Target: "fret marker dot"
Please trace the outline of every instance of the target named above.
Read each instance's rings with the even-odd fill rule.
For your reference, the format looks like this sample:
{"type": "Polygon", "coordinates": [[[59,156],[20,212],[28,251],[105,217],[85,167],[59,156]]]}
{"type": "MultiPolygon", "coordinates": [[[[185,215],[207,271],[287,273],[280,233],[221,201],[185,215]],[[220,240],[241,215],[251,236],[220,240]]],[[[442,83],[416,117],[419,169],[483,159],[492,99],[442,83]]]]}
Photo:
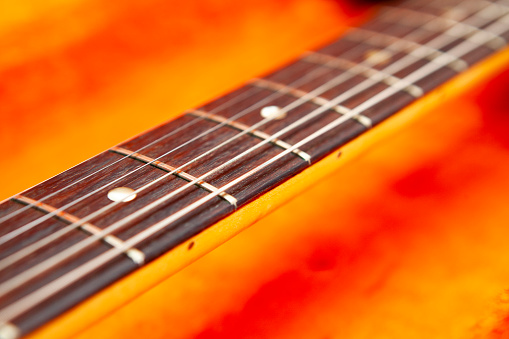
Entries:
{"type": "Polygon", "coordinates": [[[456,21],[461,21],[466,17],[468,16],[464,9],[452,7],[447,7],[443,9],[443,13],[441,15],[443,18],[456,21]]]}
{"type": "Polygon", "coordinates": [[[383,65],[388,63],[392,57],[392,53],[388,52],[389,51],[377,50],[371,50],[365,53],[365,62],[371,65],[383,65]]]}
{"type": "Polygon", "coordinates": [[[263,118],[270,119],[280,120],[286,117],[286,112],[282,111],[278,106],[267,106],[263,108],[262,108],[260,113],[263,118]]]}
{"type": "Polygon", "coordinates": [[[113,189],[108,192],[107,197],[111,200],[115,202],[126,202],[134,200],[136,198],[136,194],[129,195],[134,192],[134,190],[130,188],[126,187],[118,187],[114,189],[113,189]]]}

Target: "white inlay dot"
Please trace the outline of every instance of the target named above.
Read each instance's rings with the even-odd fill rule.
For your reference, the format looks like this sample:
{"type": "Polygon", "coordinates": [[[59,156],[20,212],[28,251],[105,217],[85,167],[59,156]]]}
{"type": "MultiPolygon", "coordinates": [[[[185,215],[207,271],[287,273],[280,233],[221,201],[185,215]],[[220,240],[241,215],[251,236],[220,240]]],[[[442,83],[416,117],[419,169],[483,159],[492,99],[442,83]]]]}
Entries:
{"type": "Polygon", "coordinates": [[[278,120],[282,119],[286,117],[286,112],[283,111],[280,107],[276,106],[266,106],[261,109],[260,113],[263,118],[270,119],[274,119],[278,120]]]}
{"type": "Polygon", "coordinates": [[[467,14],[464,9],[452,7],[446,7],[445,9],[444,7],[441,17],[452,20],[456,21],[460,21],[467,16],[467,14]]]}
{"type": "Polygon", "coordinates": [[[107,197],[111,200],[117,202],[126,202],[131,201],[136,198],[136,194],[129,195],[134,192],[134,190],[130,188],[126,187],[118,187],[113,189],[108,192],[107,197]]]}
{"type": "Polygon", "coordinates": [[[365,53],[365,62],[369,64],[374,66],[375,65],[383,65],[389,62],[392,56],[392,53],[382,50],[371,50],[365,53]]]}

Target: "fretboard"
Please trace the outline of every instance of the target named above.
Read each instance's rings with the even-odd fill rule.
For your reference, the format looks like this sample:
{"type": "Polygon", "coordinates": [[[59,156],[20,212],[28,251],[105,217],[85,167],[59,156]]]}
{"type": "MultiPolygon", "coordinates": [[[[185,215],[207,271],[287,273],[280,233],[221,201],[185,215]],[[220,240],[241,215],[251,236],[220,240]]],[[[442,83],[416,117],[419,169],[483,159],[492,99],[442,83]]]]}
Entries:
{"type": "Polygon", "coordinates": [[[0,339],[16,338],[32,331],[97,292],[186,241],[253,200],[284,182],[385,120],[411,103],[486,57],[505,47],[509,38],[509,1],[409,0],[382,8],[377,16],[361,27],[351,29],[338,40],[319,50],[307,53],[294,62],[269,75],[251,80],[244,86],[201,107],[187,111],[178,118],[108,150],[69,170],[0,204],[0,339]]]}

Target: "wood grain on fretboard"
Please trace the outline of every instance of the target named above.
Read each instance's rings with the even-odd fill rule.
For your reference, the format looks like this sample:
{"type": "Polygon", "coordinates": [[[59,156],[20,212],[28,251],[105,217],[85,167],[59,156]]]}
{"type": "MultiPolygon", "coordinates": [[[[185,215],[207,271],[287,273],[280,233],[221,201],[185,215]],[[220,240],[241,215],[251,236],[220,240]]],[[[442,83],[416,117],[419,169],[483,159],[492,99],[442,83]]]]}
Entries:
{"type": "Polygon", "coordinates": [[[0,335],[9,331],[28,333],[108,285],[178,245],[321,159],[392,115],[478,61],[504,47],[509,36],[509,3],[482,1],[410,1],[380,10],[380,14],[361,28],[353,29],[337,41],[315,52],[309,52],[293,63],[267,76],[253,80],[241,88],[97,156],[3,203],[0,207],[0,272],[0,325],[0,335]],[[128,187],[136,190],[146,187],[130,202],[112,203],[107,197],[108,191],[116,187],[128,187]],[[264,120],[259,111],[268,106],[286,107],[285,118],[264,120]],[[179,216],[181,212],[201,201],[198,206],[179,216]],[[58,255],[62,260],[48,261],[58,255]],[[310,136],[315,136],[308,142],[301,142],[310,136]],[[88,269],[84,265],[97,262],[88,269]]]}

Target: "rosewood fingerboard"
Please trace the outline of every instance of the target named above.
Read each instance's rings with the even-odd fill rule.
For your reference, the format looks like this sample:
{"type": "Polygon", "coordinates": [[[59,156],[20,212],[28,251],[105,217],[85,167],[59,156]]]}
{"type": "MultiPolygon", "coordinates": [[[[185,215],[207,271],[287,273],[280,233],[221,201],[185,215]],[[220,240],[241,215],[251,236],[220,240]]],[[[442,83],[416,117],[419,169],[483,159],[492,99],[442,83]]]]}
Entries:
{"type": "Polygon", "coordinates": [[[361,27],[351,30],[335,42],[317,51],[307,53],[296,61],[271,74],[251,81],[243,87],[105,152],[0,204],[0,339],[15,338],[28,333],[97,292],[201,232],[223,218],[307,168],[477,62],[506,46],[509,38],[509,1],[450,1],[408,0],[381,9],[376,17],[361,27]],[[129,202],[112,202],[108,197],[109,191],[120,186],[138,191],[129,202]]]}

